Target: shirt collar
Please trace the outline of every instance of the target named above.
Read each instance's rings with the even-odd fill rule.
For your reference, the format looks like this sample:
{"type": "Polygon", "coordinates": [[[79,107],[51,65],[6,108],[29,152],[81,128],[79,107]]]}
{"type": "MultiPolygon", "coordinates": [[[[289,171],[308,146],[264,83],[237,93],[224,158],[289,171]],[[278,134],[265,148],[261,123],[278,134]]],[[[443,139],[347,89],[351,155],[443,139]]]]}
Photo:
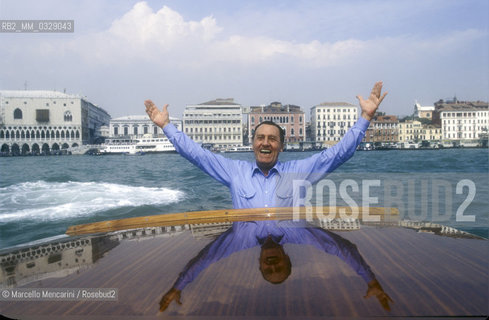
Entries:
{"type": "Polygon", "coordinates": [[[276,234],[268,233],[265,235],[266,234],[261,235],[257,234],[256,236],[257,242],[262,246],[267,239],[270,236],[275,243],[280,244],[281,244],[284,234],[276,234]]]}
{"type": "MultiPolygon", "coordinates": [[[[282,165],[280,161],[276,161],[278,162],[270,169],[269,173],[268,177],[269,176],[273,173],[280,175],[282,170],[281,171],[282,165]]],[[[264,175],[263,173],[257,165],[255,160],[252,165],[251,176],[252,176],[256,173],[258,173],[264,175]]]]}

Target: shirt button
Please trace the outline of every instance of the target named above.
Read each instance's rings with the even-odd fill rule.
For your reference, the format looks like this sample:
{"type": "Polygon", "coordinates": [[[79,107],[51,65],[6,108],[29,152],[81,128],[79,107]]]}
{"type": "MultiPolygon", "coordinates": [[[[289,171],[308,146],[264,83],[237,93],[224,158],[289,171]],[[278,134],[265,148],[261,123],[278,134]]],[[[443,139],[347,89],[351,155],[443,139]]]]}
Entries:
{"type": "Polygon", "coordinates": [[[268,207],[268,205],[265,205],[265,207],[268,207]]]}
{"type": "Polygon", "coordinates": [[[265,191],[265,194],[268,194],[268,191],[265,191]]]}

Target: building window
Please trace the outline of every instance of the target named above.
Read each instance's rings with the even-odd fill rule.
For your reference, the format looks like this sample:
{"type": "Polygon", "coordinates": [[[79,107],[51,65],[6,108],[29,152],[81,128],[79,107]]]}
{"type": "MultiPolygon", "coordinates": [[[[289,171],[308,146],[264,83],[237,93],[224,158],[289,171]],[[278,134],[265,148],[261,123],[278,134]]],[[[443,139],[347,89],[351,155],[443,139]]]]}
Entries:
{"type": "Polygon", "coordinates": [[[49,122],[49,110],[45,109],[37,109],[36,112],[36,121],[41,122],[49,122]]]}
{"type": "Polygon", "coordinates": [[[22,116],[22,111],[18,108],[14,110],[14,119],[22,119],[23,115],[22,116]]]}
{"type": "Polygon", "coordinates": [[[64,114],[64,121],[67,122],[71,122],[72,120],[72,113],[70,111],[66,111],[64,114]]]}

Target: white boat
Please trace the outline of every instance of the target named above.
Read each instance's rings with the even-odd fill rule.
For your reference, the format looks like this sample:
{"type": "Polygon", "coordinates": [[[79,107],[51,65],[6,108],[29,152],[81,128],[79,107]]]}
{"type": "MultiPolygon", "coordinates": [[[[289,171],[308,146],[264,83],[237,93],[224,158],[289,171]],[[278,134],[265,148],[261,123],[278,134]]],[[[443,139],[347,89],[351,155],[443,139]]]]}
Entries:
{"type": "Polygon", "coordinates": [[[400,149],[418,149],[420,144],[412,141],[407,141],[409,142],[401,142],[397,144],[400,146],[400,149]]]}
{"type": "Polygon", "coordinates": [[[253,150],[251,146],[239,146],[237,147],[231,147],[226,149],[225,152],[252,152],[253,150]]]}
{"type": "Polygon", "coordinates": [[[169,138],[158,136],[160,137],[155,137],[149,134],[146,134],[139,138],[115,138],[107,139],[106,142],[102,147],[100,151],[103,154],[127,154],[132,155],[150,153],[175,152],[175,148],[168,139],[169,138]]]}

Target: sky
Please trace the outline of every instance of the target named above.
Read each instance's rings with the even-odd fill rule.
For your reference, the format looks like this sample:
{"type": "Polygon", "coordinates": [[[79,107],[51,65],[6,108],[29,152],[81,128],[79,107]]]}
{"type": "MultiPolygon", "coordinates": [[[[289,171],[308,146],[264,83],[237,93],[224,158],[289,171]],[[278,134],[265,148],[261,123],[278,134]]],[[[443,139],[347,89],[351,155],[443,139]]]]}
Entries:
{"type": "Polygon", "coordinates": [[[236,102],[244,106],[266,105],[274,101],[301,106],[308,116],[310,108],[323,102],[347,102],[357,105],[356,95],[368,96],[375,82],[381,80],[388,94],[379,110],[397,116],[412,115],[415,101],[423,105],[432,105],[436,100],[456,97],[460,100],[489,100],[489,1],[485,0],[306,1],[171,0],[167,1],[53,0],[0,0],[0,20],[57,19],[75,20],[74,33],[0,33],[0,90],[56,90],[86,96],[89,101],[105,109],[113,117],[144,114],[144,100],[151,99],[159,106],[169,103],[170,116],[181,117],[186,105],[193,105],[220,98],[234,98],[236,102]]]}

